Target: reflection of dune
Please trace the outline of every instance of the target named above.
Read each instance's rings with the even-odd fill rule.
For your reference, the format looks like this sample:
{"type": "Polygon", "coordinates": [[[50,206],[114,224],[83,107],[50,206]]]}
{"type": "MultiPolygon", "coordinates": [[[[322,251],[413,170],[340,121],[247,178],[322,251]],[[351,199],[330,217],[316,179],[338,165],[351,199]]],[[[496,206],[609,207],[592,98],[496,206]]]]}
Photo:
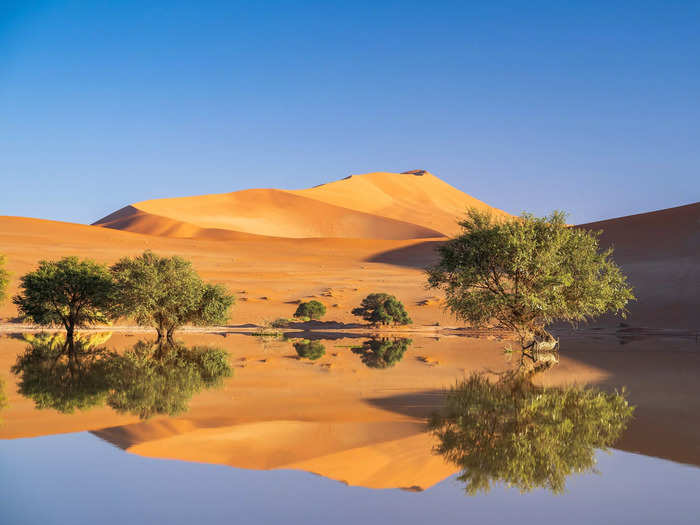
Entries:
{"type": "Polygon", "coordinates": [[[359,485],[371,488],[427,488],[452,474],[455,470],[430,452],[433,445],[431,436],[425,433],[424,424],[407,421],[339,422],[290,421],[283,420],[259,422],[212,428],[195,428],[186,422],[163,422],[145,423],[95,431],[94,434],[131,452],[146,456],[221,464],[250,469],[296,469],[311,472],[352,485],[359,485]]]}
{"type": "MultiPolygon", "coordinates": [[[[303,238],[318,237],[338,238],[401,239],[440,237],[456,230],[456,217],[461,216],[468,207],[493,209],[427,173],[419,178],[413,175],[386,173],[373,173],[352,177],[306,190],[290,191],[271,189],[255,189],[222,194],[144,201],[121,209],[95,223],[102,226],[161,236],[231,240],[241,233],[277,237],[303,238]]],[[[498,215],[506,215],[499,210],[492,210],[498,215]]]]}

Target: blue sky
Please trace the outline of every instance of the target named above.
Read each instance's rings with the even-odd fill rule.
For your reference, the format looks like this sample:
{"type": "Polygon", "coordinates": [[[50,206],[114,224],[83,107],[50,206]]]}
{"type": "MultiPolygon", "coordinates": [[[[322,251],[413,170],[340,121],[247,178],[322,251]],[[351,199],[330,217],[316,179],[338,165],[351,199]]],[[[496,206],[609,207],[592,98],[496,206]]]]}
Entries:
{"type": "Polygon", "coordinates": [[[0,213],[89,223],[131,202],[153,198],[233,191],[253,187],[304,188],[360,172],[426,169],[473,196],[513,213],[527,210],[541,215],[556,208],[568,210],[576,223],[700,201],[700,1],[465,2],[330,2],[273,1],[227,2],[0,2],[0,213]]]}

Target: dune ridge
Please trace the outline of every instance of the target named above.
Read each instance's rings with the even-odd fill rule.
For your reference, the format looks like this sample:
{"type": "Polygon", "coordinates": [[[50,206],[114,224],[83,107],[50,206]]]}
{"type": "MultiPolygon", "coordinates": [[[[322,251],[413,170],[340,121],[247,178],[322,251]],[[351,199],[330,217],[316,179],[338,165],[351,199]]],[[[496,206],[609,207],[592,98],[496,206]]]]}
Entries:
{"type": "Polygon", "coordinates": [[[125,207],[97,221],[93,225],[159,236],[224,240],[236,240],[241,234],[291,238],[355,238],[397,240],[443,237],[458,232],[457,218],[471,207],[490,211],[497,216],[509,216],[506,212],[493,208],[446,183],[428,172],[420,170],[421,174],[380,172],[349,176],[341,180],[303,190],[253,189],[229,193],[142,201],[125,207]]]}

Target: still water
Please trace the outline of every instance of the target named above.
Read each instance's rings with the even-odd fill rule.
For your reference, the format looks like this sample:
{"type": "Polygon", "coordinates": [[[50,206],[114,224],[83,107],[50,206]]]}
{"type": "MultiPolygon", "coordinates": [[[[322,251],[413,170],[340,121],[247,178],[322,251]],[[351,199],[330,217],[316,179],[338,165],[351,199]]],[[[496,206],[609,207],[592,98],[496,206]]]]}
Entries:
{"type": "Polygon", "coordinates": [[[564,336],[559,363],[549,363],[515,386],[506,373],[518,368],[520,358],[503,352],[504,341],[463,337],[371,339],[361,334],[289,334],[288,340],[239,334],[184,336],[177,348],[166,351],[137,335],[104,334],[80,341],[69,357],[59,336],[18,335],[0,338],[0,364],[8,405],[0,411],[0,523],[425,523],[431,521],[557,523],[697,523],[700,507],[696,494],[700,483],[700,348],[692,337],[620,333],[564,336]],[[448,388],[474,377],[490,378],[453,395],[452,414],[447,410],[448,388]],[[427,422],[437,412],[442,418],[429,432],[427,422]]]}

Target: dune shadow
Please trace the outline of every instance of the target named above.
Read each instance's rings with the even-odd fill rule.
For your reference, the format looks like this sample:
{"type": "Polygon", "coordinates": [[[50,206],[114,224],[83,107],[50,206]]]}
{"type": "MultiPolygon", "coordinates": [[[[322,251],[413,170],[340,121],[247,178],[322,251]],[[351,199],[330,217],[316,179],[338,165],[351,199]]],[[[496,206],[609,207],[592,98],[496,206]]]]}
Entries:
{"type": "Polygon", "coordinates": [[[408,246],[377,253],[366,259],[365,262],[374,262],[412,268],[424,268],[436,263],[438,258],[436,248],[444,244],[444,240],[429,240],[408,246]]]}
{"type": "Polygon", "coordinates": [[[427,391],[394,395],[386,397],[369,398],[364,401],[374,407],[389,411],[409,417],[427,419],[435,412],[441,409],[444,403],[447,390],[429,390],[427,391]]]}

